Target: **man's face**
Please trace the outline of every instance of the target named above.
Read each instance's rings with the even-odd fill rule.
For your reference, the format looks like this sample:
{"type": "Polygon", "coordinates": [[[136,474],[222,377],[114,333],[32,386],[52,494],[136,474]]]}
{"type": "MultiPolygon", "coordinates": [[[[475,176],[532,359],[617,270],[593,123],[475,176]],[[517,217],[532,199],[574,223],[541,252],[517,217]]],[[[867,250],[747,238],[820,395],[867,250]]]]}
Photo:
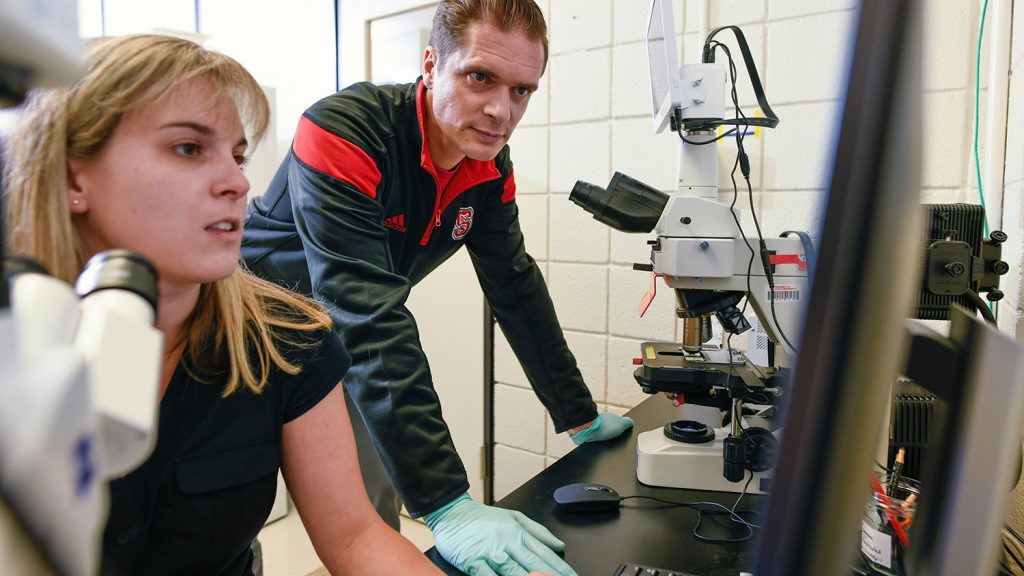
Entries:
{"type": "Polygon", "coordinates": [[[477,21],[468,26],[463,46],[456,48],[438,66],[436,50],[430,45],[426,50],[423,67],[424,81],[428,87],[428,141],[435,164],[448,170],[465,157],[477,160],[492,160],[506,143],[526,110],[531,95],[536,89],[544,70],[544,55],[542,42],[528,39],[521,31],[503,32],[489,23],[477,21]]]}

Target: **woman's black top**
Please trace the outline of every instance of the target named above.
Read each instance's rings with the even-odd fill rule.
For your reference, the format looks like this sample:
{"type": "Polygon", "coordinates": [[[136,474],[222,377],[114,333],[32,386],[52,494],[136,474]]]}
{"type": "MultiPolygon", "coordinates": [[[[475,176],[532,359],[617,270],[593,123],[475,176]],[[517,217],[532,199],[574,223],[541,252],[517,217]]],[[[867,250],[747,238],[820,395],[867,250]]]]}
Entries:
{"type": "Polygon", "coordinates": [[[253,574],[250,546],[268,516],[275,498],[278,470],[282,462],[282,426],[312,408],[338,384],[352,360],[332,331],[319,331],[305,336],[312,344],[306,348],[280,346],[286,357],[303,368],[295,377],[275,369],[261,395],[243,388],[224,399],[220,385],[197,382],[180,363],[161,402],[156,448],[142,466],[110,484],[110,514],[103,538],[102,575],[218,574],[231,575],[253,574]]]}

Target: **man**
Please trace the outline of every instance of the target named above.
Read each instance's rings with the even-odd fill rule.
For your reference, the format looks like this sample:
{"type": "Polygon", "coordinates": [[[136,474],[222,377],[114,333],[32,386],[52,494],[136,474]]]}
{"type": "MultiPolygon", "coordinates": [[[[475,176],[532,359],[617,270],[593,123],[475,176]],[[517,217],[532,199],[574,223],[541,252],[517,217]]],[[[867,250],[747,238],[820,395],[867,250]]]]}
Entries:
{"type": "Polygon", "coordinates": [[[518,220],[512,165],[506,145],[542,75],[547,61],[546,25],[534,0],[442,0],[435,16],[419,82],[396,86],[354,85],[313,105],[302,117],[290,151],[265,196],[253,200],[246,225],[243,255],[254,272],[313,295],[330,309],[337,330],[354,358],[345,380],[352,407],[364,419],[368,434],[355,422],[357,438],[370,438],[380,458],[361,445],[361,464],[369,493],[385,519],[397,527],[398,502],[383,493],[381,464],[413,517],[425,516],[440,554],[457,567],[476,573],[485,566],[499,574],[521,574],[523,569],[572,574],[571,569],[551,551],[565,546],[547,530],[518,513],[477,504],[467,497],[468,481],[442,416],[413,318],[405,306],[410,288],[465,244],[487,300],[558,432],[569,431],[576,443],[617,437],[632,425],[632,420],[608,413],[599,416],[561,331],[541,273],[526,251],[518,220]]]}

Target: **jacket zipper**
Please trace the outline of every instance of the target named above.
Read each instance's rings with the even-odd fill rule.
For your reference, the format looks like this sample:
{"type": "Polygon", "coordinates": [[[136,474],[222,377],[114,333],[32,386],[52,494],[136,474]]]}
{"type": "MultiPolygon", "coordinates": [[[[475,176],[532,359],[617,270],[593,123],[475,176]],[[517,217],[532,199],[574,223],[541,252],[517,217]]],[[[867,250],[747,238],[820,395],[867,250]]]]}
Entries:
{"type": "Polygon", "coordinates": [[[443,190],[438,186],[438,181],[436,175],[434,175],[435,187],[438,191],[435,202],[434,212],[433,210],[434,221],[432,226],[428,224],[420,243],[421,246],[426,246],[429,241],[433,230],[441,225],[441,205],[449,187],[454,180],[454,175],[446,184],[443,190]]]}
{"type": "Polygon", "coordinates": [[[426,246],[429,241],[433,230],[441,225],[441,212],[440,208],[441,198],[442,194],[438,194],[433,214],[434,218],[433,225],[428,224],[420,243],[421,246],[426,246]]]}

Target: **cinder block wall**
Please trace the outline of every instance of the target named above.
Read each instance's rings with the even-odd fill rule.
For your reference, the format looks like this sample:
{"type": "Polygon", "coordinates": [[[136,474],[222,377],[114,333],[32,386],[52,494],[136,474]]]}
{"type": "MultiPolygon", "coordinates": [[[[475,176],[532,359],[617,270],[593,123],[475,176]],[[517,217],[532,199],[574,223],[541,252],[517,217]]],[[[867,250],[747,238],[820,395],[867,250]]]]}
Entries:
{"type": "MultiPolygon", "coordinates": [[[[599,408],[622,413],[646,398],[632,378],[632,360],[641,341],[680,338],[671,292],[663,289],[644,318],[637,318],[637,305],[650,279],[630,266],[649,257],[644,236],[613,232],[567,199],[577,178],[605,186],[615,170],[623,172],[663,190],[675,189],[677,138],[672,134],[653,135],[644,37],[648,2],[639,0],[538,0],[548,17],[551,54],[547,73],[511,143],[528,251],[541,263],[561,322],[599,408]]],[[[748,39],[770,103],[781,119],[780,126],[746,142],[753,169],[754,204],[766,236],[797,228],[814,231],[823,198],[855,5],[852,0],[711,0],[708,26],[739,24],[748,39]]],[[[972,150],[975,63],[980,3],[975,1],[925,1],[925,96],[923,104],[927,127],[923,177],[925,202],[977,202],[972,150]]],[[[496,353],[496,496],[505,495],[574,447],[565,435],[557,435],[506,343],[499,335],[496,353]]],[[[1012,237],[1020,235],[1020,198],[1024,158],[1023,111],[1024,85],[1017,74],[1012,85],[1007,167],[1007,228],[1012,237]]],[[[692,0],[674,0],[683,63],[699,62],[697,3],[692,0]]],[[[1001,323],[1013,332],[1018,311],[1020,242],[1009,248],[1012,269],[1001,323]]],[[[719,145],[721,192],[731,200],[728,172],[735,156],[734,144],[719,145]]],[[[740,65],[740,99],[746,113],[752,113],[757,104],[740,65]]],[[[981,102],[985,102],[988,31],[983,53],[981,102]]],[[[1014,69],[1020,69],[1024,41],[1014,45],[1014,69]]],[[[743,200],[744,226],[752,228],[749,208],[743,200]]],[[[1015,28],[1024,35],[1019,9],[1015,28]]],[[[723,40],[735,47],[730,33],[723,40]]]]}

